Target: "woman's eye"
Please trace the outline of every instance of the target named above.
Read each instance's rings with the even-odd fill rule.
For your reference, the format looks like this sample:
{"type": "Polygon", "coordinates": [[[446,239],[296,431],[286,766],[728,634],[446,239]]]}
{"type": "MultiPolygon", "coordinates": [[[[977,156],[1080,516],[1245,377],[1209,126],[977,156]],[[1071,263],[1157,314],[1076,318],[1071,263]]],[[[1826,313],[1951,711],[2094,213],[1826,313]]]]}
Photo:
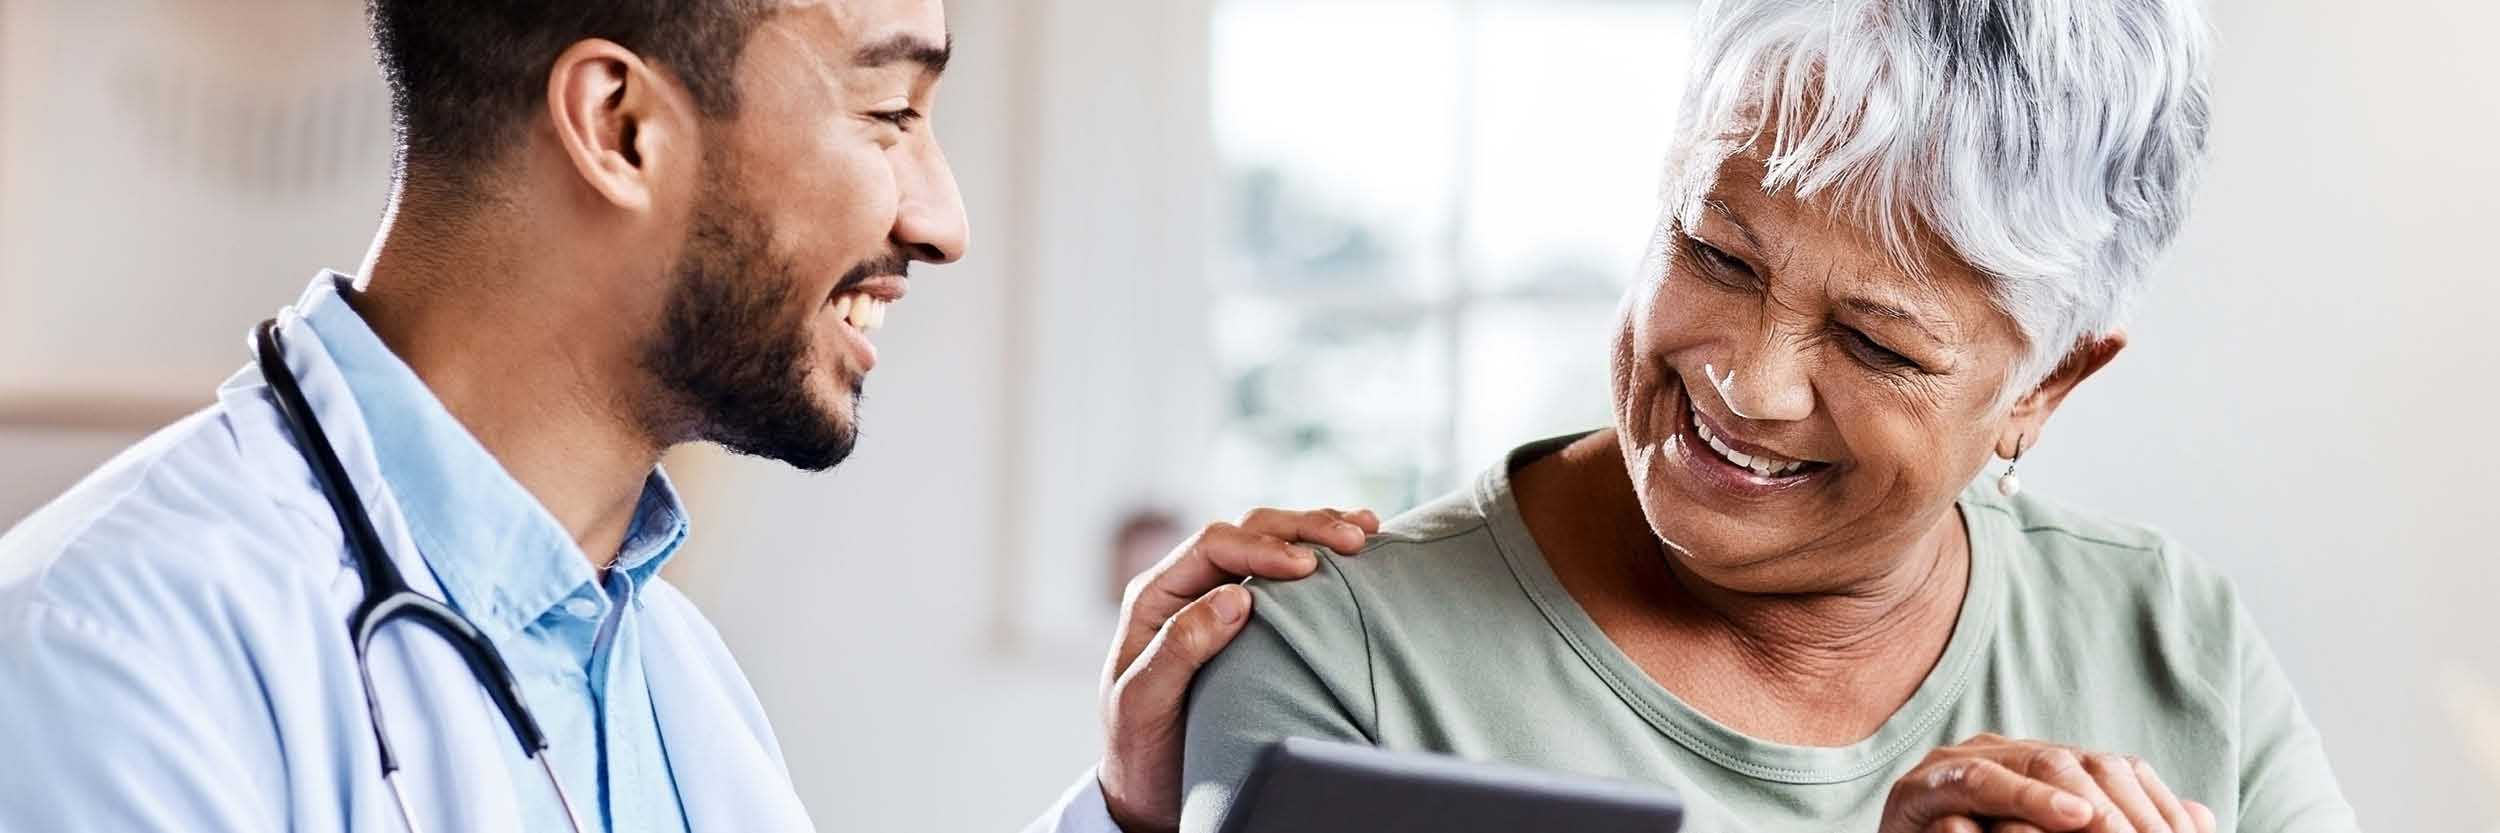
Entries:
{"type": "Polygon", "coordinates": [[[1754,275],[1753,270],[1742,260],[1695,237],[1686,236],[1687,249],[1704,267],[1705,271],[1720,283],[1738,286],[1750,286],[1754,275]]]}
{"type": "Polygon", "coordinates": [[[1850,351],[1863,363],[1874,369],[1889,370],[1919,369],[1917,363],[1903,355],[1882,345],[1859,330],[1844,328],[1843,341],[1850,351]]]}

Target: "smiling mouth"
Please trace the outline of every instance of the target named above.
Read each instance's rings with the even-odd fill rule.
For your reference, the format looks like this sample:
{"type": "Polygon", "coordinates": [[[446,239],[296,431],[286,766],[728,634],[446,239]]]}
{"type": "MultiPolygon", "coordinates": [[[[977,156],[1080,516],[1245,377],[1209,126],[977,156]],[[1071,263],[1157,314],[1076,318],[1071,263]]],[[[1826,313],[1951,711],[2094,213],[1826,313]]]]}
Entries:
{"type": "Polygon", "coordinates": [[[1694,437],[1718,460],[1763,483],[1784,485],[1801,481],[1831,467],[1829,463],[1780,457],[1757,449],[1751,453],[1737,448],[1719,432],[1712,429],[1710,422],[1687,398],[1688,416],[1694,437]]]}
{"type": "Polygon", "coordinates": [[[835,315],[863,335],[883,326],[886,312],[891,302],[860,292],[845,292],[836,297],[831,303],[835,315]]]}

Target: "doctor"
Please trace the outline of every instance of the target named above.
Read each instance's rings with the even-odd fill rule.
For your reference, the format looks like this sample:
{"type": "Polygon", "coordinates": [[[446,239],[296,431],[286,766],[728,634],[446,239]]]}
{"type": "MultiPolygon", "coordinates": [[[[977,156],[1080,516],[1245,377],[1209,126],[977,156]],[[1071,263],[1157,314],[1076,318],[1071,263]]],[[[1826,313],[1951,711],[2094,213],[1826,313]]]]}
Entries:
{"type": "MultiPolygon", "coordinates": [[[[853,447],[858,392],[878,359],[870,335],[906,294],[909,264],[952,262],[966,249],[965,214],[928,118],[950,45],[939,0],[605,0],[373,0],[374,38],[402,139],[392,204],[358,277],[323,273],[254,340],[254,362],[219,388],[216,404],[144,440],[0,538],[0,831],[811,831],[757,699],[711,626],[658,572],[689,532],[658,459],[672,445],[706,441],[814,471],[834,466],[853,447]],[[349,632],[395,584],[446,605],[434,619],[393,619],[360,644],[349,632]],[[519,708],[496,699],[498,668],[508,668],[519,708]]],[[[1377,522],[1367,513],[1265,511],[1209,528],[1133,585],[1104,682],[1105,757],[1034,830],[1141,833],[1175,823],[1180,700],[1195,669],[1237,631],[1250,603],[1236,575],[1301,576],[1316,565],[1288,539],[1353,550],[1377,522]]],[[[844,807],[816,806],[828,829],[843,829],[844,807]]]]}

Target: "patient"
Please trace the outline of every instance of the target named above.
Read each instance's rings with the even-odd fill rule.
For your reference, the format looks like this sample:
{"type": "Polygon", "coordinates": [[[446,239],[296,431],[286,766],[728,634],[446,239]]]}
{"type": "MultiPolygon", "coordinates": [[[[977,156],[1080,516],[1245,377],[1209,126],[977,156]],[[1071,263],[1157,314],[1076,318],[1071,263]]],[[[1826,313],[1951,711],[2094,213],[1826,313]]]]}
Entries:
{"type": "Polygon", "coordinates": [[[2159,533],[2033,497],[1993,462],[2035,447],[2058,404],[2124,347],[2123,314],[2183,218],[2204,152],[2210,92],[2207,33],[2192,0],[1726,0],[1706,5],[1652,246],[1613,343],[1611,427],[1525,444],[1469,486],[1390,523],[1360,558],[1328,558],[1312,579],[1256,586],[1256,621],[1200,676],[1187,730],[1185,831],[1212,831],[1259,747],[1282,736],[1319,736],[1665,783],[1687,798],[1691,831],[2349,831],[2357,827],[2294,693],[2225,579],[2159,533]]]}

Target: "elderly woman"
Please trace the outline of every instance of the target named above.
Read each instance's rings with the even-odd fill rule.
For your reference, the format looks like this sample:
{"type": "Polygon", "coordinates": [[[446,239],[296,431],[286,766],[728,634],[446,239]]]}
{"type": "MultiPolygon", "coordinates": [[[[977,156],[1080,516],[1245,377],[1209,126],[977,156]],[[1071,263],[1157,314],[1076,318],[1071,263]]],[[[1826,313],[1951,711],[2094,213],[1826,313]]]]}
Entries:
{"type": "Polygon", "coordinates": [[[1727,0],[1707,4],[1650,258],[1626,303],[1612,357],[1613,426],[1522,446],[1472,485],[1390,523],[1359,559],[1330,556],[1310,580],[1255,586],[1257,619],[1197,686],[1187,735],[1184,830],[1211,831],[1259,746],[1282,736],[1321,736],[1668,784],[1685,797],[1692,831],[2129,830],[2345,831],[2355,828],[2312,727],[2228,582],[2158,533],[2023,495],[2008,463],[2039,443],[2057,405],[2123,348],[2122,315],[2183,218],[2205,146],[2209,99],[2208,37],[2192,0],[1727,0]]]}

